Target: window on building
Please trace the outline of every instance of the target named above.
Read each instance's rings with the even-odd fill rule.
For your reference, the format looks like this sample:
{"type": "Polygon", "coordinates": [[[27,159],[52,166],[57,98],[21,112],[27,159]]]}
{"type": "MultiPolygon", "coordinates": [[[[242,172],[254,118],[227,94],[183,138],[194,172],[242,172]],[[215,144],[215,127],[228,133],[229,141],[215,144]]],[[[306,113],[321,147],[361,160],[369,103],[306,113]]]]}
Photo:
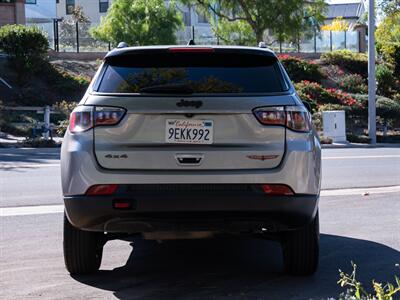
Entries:
{"type": "Polygon", "coordinates": [[[28,4],[35,4],[38,2],[35,0],[25,0],[25,3],[28,4]]]}
{"type": "Polygon", "coordinates": [[[59,4],[59,0],[56,0],[56,3],[59,4]]]}
{"type": "Polygon", "coordinates": [[[100,13],[104,13],[107,12],[109,5],[109,0],[99,0],[99,11],[100,13]]]}
{"type": "Polygon", "coordinates": [[[66,0],[66,12],[67,16],[68,14],[72,14],[75,8],[75,0],[66,0]]]}
{"type": "Polygon", "coordinates": [[[208,21],[207,17],[203,14],[198,14],[198,23],[208,23],[208,21]]]}

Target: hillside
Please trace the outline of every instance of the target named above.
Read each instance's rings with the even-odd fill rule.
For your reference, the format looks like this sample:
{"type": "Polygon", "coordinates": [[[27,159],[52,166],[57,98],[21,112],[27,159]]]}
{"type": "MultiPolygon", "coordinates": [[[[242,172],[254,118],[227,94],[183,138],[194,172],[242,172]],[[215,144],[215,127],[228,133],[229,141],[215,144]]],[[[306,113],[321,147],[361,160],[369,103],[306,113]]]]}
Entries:
{"type": "Polygon", "coordinates": [[[4,79],[12,88],[11,90],[5,86],[5,84],[0,83],[0,99],[4,105],[14,105],[37,106],[51,104],[64,100],[69,101],[79,101],[83,95],[89,83],[97,68],[99,63],[95,61],[90,61],[56,60],[49,63],[44,62],[42,68],[36,73],[20,79],[8,61],[4,59],[0,59],[0,77],[4,79]]]}

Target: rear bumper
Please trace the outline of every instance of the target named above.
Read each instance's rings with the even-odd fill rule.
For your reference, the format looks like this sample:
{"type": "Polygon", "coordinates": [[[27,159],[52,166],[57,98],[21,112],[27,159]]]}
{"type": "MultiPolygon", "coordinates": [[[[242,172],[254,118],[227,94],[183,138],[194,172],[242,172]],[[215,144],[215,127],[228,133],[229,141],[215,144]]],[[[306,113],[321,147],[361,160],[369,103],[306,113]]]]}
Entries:
{"type": "Polygon", "coordinates": [[[75,226],[84,230],[127,233],[137,233],[159,231],[207,231],[246,232],[257,231],[264,228],[272,232],[289,230],[302,227],[314,219],[318,205],[318,195],[272,196],[267,196],[255,185],[178,185],[130,185],[120,187],[116,196],[69,196],[64,198],[66,213],[71,223],[75,226]],[[127,209],[117,209],[113,206],[115,202],[127,202],[131,206],[127,209]]]}

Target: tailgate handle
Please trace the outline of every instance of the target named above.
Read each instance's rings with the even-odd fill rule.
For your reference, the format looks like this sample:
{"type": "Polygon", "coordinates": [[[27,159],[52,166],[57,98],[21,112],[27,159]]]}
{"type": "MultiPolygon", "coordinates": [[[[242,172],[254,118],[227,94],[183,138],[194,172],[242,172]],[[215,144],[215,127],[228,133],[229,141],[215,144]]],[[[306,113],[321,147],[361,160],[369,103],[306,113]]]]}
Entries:
{"type": "Polygon", "coordinates": [[[176,154],[175,157],[179,165],[200,165],[204,156],[203,154],[176,154]]]}

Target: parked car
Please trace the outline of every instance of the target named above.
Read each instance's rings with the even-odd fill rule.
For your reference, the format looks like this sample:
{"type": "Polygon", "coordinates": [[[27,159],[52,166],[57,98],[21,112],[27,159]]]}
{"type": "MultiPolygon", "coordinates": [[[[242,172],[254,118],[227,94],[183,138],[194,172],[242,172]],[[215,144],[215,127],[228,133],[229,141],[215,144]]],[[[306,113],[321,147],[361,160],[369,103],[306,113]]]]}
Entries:
{"type": "Polygon", "coordinates": [[[155,47],[124,47],[108,53],[79,105],[72,113],[62,147],[61,160],[62,186],[65,205],[64,230],[64,253],[66,269],[74,275],[95,272],[100,266],[103,247],[107,240],[132,235],[139,235],[146,239],[194,238],[215,236],[221,234],[252,234],[256,237],[276,239],[282,244],[285,271],[291,275],[312,275],[318,267],[319,238],[318,203],[320,191],[321,163],[320,145],[317,134],[312,128],[310,114],[296,93],[284,69],[273,52],[263,48],[220,46],[159,46],[155,47]]]}

